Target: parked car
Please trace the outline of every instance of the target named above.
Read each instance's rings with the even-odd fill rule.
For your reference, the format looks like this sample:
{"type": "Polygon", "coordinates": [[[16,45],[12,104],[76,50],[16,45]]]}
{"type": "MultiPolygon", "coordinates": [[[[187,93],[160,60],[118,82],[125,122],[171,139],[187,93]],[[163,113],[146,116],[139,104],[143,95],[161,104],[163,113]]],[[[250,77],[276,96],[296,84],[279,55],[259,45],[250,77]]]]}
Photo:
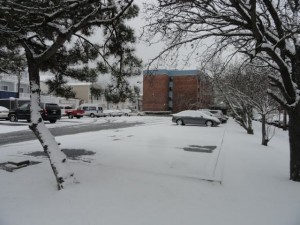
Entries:
{"type": "MultiPolygon", "coordinates": [[[[59,106],[57,104],[53,103],[41,103],[40,106],[41,110],[40,111],[42,117],[44,121],[49,121],[50,123],[54,123],[61,118],[61,110],[59,106]]],[[[18,121],[19,119],[28,120],[26,121],[30,122],[30,104],[28,103],[26,103],[18,107],[13,110],[10,110],[8,116],[10,121],[13,122],[18,121]]]]}
{"type": "Polygon", "coordinates": [[[130,109],[123,109],[121,110],[123,114],[123,115],[128,116],[129,116],[129,114],[133,111],[130,109]]]}
{"type": "Polygon", "coordinates": [[[198,110],[186,110],[172,115],[172,122],[174,122],[178,125],[192,124],[196,124],[210,126],[217,126],[220,124],[220,120],[218,118],[211,116],[208,115],[198,110]]]}
{"type": "Polygon", "coordinates": [[[76,109],[66,109],[65,111],[66,117],[67,115],[69,119],[73,119],[75,116],[78,120],[79,119],[84,116],[85,111],[80,109],[80,108],[76,109]]]}
{"type": "Polygon", "coordinates": [[[256,121],[260,121],[261,123],[262,116],[260,114],[256,114],[252,116],[254,117],[252,119],[256,121]]]}
{"type": "Polygon", "coordinates": [[[71,107],[73,106],[67,105],[61,105],[59,106],[61,110],[61,116],[67,116],[66,110],[74,109],[71,107]]]}
{"type": "Polygon", "coordinates": [[[200,109],[200,111],[207,111],[211,113],[220,120],[221,123],[226,123],[228,119],[228,117],[224,115],[222,111],[220,110],[204,109],[200,109]]]}
{"type": "Polygon", "coordinates": [[[141,116],[146,115],[144,114],[146,113],[135,110],[128,109],[125,109],[121,110],[123,113],[123,115],[128,116],[141,116]]]}
{"type": "Polygon", "coordinates": [[[143,112],[134,110],[130,112],[129,115],[130,116],[143,116],[146,114],[143,112]]]}
{"type": "Polygon", "coordinates": [[[121,117],[124,113],[122,111],[118,110],[104,110],[103,113],[107,115],[106,116],[116,117],[117,116],[121,117]]]}
{"type": "Polygon", "coordinates": [[[201,111],[201,112],[213,117],[216,117],[217,119],[216,115],[208,111],[203,111],[205,110],[201,111]]]}
{"type": "Polygon", "coordinates": [[[2,106],[0,106],[0,119],[6,119],[7,120],[8,119],[9,109],[6,108],[2,106]]]}
{"type": "Polygon", "coordinates": [[[84,110],[84,114],[85,116],[89,116],[93,118],[96,117],[103,117],[108,116],[104,113],[103,112],[103,108],[100,106],[96,104],[83,104],[79,106],[79,109],[84,110]]]}

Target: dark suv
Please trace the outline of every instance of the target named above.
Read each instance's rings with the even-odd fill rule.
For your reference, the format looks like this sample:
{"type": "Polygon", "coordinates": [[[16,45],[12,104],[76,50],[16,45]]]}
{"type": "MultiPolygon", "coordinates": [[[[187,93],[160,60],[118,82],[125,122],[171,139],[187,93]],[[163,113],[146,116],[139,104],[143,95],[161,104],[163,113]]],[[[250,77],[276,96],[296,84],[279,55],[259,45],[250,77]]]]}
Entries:
{"type": "MultiPolygon", "coordinates": [[[[41,103],[40,105],[41,109],[40,113],[44,121],[49,121],[50,123],[54,123],[59,119],[61,118],[61,110],[59,106],[57,104],[53,103],[41,103]]],[[[13,110],[10,110],[9,114],[8,115],[10,121],[13,122],[18,121],[18,119],[23,119],[28,121],[29,123],[30,121],[30,104],[28,103],[26,103],[13,110]]]]}

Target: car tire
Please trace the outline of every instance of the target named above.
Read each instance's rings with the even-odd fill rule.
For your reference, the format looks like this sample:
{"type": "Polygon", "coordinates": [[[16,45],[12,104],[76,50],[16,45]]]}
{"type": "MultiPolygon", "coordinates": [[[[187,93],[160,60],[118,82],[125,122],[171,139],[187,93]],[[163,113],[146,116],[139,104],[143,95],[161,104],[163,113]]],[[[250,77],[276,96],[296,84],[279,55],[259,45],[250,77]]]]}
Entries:
{"type": "Polygon", "coordinates": [[[178,125],[184,125],[184,124],[183,120],[179,119],[176,121],[177,126],[178,125]]]}
{"type": "Polygon", "coordinates": [[[92,118],[96,117],[95,116],[95,114],[91,113],[90,116],[92,118]]]}
{"type": "Polygon", "coordinates": [[[54,118],[53,120],[49,120],[50,123],[56,123],[56,120],[54,118]]]}
{"type": "Polygon", "coordinates": [[[69,114],[68,117],[69,119],[73,119],[74,116],[71,114],[69,114]]]}
{"type": "Polygon", "coordinates": [[[30,123],[32,121],[29,119],[27,119],[27,122],[30,123]]]}
{"type": "Polygon", "coordinates": [[[82,117],[80,116],[75,117],[78,119],[79,119],[82,117]]]}
{"type": "Polygon", "coordinates": [[[209,120],[207,120],[205,124],[207,125],[205,126],[212,127],[214,125],[213,121],[209,120]]]}
{"type": "Polygon", "coordinates": [[[9,120],[12,122],[17,122],[18,120],[17,121],[17,116],[14,114],[13,114],[9,116],[9,120]]]}

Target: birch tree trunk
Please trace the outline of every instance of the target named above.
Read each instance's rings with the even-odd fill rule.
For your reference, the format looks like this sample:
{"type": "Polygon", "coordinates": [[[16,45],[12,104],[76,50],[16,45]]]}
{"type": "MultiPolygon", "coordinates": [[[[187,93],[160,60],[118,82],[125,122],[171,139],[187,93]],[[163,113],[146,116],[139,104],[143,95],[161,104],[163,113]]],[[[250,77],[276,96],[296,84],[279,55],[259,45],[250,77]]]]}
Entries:
{"type": "Polygon", "coordinates": [[[56,179],[58,190],[64,188],[65,184],[73,182],[74,183],[76,181],[73,173],[67,164],[67,159],[65,154],[61,150],[53,135],[51,134],[49,130],[45,125],[40,113],[40,88],[39,67],[37,62],[32,59],[28,59],[28,68],[30,84],[31,95],[30,102],[31,124],[29,127],[33,132],[40,142],[49,160],[56,179]]]}

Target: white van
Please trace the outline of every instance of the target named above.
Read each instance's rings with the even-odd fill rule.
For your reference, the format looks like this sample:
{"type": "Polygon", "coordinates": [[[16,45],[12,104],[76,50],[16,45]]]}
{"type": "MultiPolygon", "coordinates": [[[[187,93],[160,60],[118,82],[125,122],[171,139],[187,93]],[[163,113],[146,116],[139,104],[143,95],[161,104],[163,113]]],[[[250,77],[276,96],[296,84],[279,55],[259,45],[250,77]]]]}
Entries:
{"type": "Polygon", "coordinates": [[[104,117],[107,115],[103,113],[103,108],[100,106],[96,104],[91,104],[85,103],[87,104],[83,104],[79,106],[79,109],[81,109],[85,111],[84,115],[87,116],[89,116],[93,118],[94,117],[104,117]]]}

